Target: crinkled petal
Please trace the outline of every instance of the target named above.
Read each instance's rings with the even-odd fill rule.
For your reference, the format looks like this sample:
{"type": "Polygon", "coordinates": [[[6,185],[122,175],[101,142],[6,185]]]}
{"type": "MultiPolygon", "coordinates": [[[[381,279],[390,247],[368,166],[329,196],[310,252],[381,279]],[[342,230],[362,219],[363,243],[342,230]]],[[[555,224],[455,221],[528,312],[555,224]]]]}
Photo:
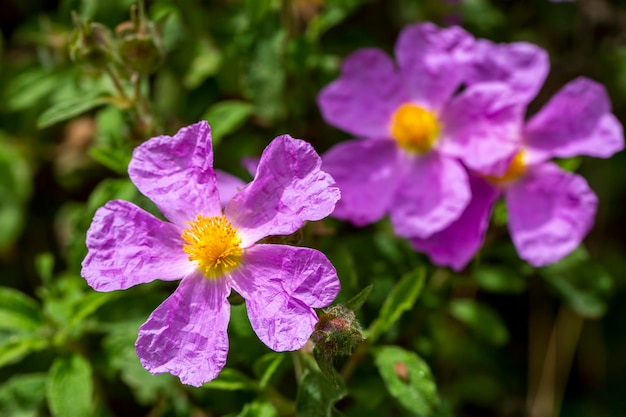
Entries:
{"type": "Polygon", "coordinates": [[[276,351],[297,350],[306,343],[313,331],[318,318],[313,309],[327,306],[334,300],[341,288],[335,269],[325,255],[313,249],[280,245],[256,245],[246,250],[241,267],[231,272],[233,288],[245,298],[249,317],[253,328],[258,336],[267,346],[276,351]]]}
{"type": "Polygon", "coordinates": [[[309,143],[284,135],[278,137],[271,142],[263,153],[257,169],[257,174],[253,181],[231,200],[225,210],[225,214],[239,231],[242,238],[242,244],[245,248],[263,237],[271,235],[286,235],[294,232],[302,226],[305,221],[313,221],[322,219],[331,213],[340,197],[339,189],[335,187],[333,177],[320,169],[321,159],[309,143]]]}
{"type": "Polygon", "coordinates": [[[473,84],[488,81],[502,81],[511,87],[511,92],[517,99],[526,104],[533,100],[543,85],[549,71],[549,57],[545,50],[533,44],[525,42],[518,42],[503,44],[496,44],[487,40],[477,40],[475,47],[475,54],[473,64],[469,76],[468,84],[473,84]]]}
{"type": "Polygon", "coordinates": [[[444,110],[441,116],[442,123],[444,127],[440,147],[440,151],[458,158],[470,169],[485,175],[492,175],[499,176],[505,173],[512,159],[521,147],[521,132],[523,124],[524,105],[511,94],[511,90],[506,84],[497,82],[487,82],[469,87],[454,99],[444,110]]]}
{"type": "Polygon", "coordinates": [[[431,152],[423,157],[414,159],[410,165],[402,183],[398,188],[390,213],[391,221],[397,234],[404,237],[415,237],[426,238],[450,225],[463,213],[471,198],[471,192],[467,173],[461,164],[454,159],[446,157],[436,152],[431,152]]]}
{"type": "Polygon", "coordinates": [[[81,274],[92,288],[98,291],[109,291],[125,289],[138,284],[152,281],[156,279],[167,280],[180,279],[193,268],[184,252],[180,229],[174,225],[160,220],[131,203],[119,200],[112,200],[96,211],[91,225],[87,233],[86,244],[89,251],[82,263],[81,274]]]}
{"type": "Polygon", "coordinates": [[[325,87],[318,96],[318,104],[323,117],[328,123],[355,135],[369,138],[390,137],[389,125],[392,115],[402,103],[408,101],[408,96],[390,58],[382,51],[375,49],[363,49],[355,52],[346,58],[342,66],[341,77],[325,87]]]}
{"type": "Polygon", "coordinates": [[[236,194],[243,189],[246,184],[243,180],[222,170],[216,169],[215,172],[217,183],[217,187],[219,191],[220,201],[221,206],[225,207],[236,194]]]}
{"type": "Polygon", "coordinates": [[[533,167],[517,182],[509,186],[505,193],[508,210],[509,226],[511,236],[520,257],[534,266],[543,266],[558,261],[579,246],[581,242],[593,225],[598,201],[597,197],[581,176],[563,171],[553,163],[545,163],[533,167]]]}
{"type": "Polygon", "coordinates": [[[136,345],[137,354],[143,366],[149,371],[154,374],[167,372],[179,377],[182,383],[195,386],[199,386],[217,377],[226,362],[228,350],[228,343],[227,327],[230,315],[230,305],[227,300],[230,290],[225,280],[211,280],[197,274],[192,274],[181,281],[176,291],[159,306],[139,329],[136,345]]]}
{"type": "Polygon", "coordinates": [[[161,136],[150,139],[135,149],[129,167],[129,175],[132,181],[143,194],[150,198],[170,221],[182,226],[197,215],[215,216],[222,214],[213,166],[213,157],[210,128],[207,122],[203,121],[179,130],[173,137],[161,136]]]}
{"type": "Polygon", "coordinates": [[[329,150],[322,157],[323,163],[322,167],[335,179],[337,185],[341,191],[341,198],[334,209],[333,216],[341,219],[348,220],[358,226],[363,226],[379,220],[387,213],[391,206],[392,198],[398,186],[401,171],[398,162],[399,150],[395,142],[391,140],[353,140],[340,143],[329,150]]]}
{"type": "Polygon", "coordinates": [[[448,266],[457,271],[462,270],[471,260],[483,244],[485,234],[487,230],[493,205],[498,198],[499,190],[478,177],[470,176],[472,198],[469,204],[461,216],[453,223],[445,229],[425,239],[415,238],[411,239],[411,243],[418,251],[426,253],[433,263],[442,266],[448,266]]]}
{"type": "Polygon", "coordinates": [[[566,158],[578,155],[586,155],[606,158],[623,149],[624,145],[623,128],[619,121],[612,115],[610,100],[604,87],[600,84],[584,77],[580,77],[567,84],[534,116],[530,119],[526,127],[524,137],[525,145],[532,150],[538,160],[545,160],[554,157],[566,158]]]}
{"type": "Polygon", "coordinates": [[[400,34],[395,47],[395,54],[404,80],[412,101],[416,102],[432,110],[439,110],[465,80],[471,62],[474,40],[472,36],[460,27],[440,28],[431,23],[421,23],[406,27],[400,34]]]}

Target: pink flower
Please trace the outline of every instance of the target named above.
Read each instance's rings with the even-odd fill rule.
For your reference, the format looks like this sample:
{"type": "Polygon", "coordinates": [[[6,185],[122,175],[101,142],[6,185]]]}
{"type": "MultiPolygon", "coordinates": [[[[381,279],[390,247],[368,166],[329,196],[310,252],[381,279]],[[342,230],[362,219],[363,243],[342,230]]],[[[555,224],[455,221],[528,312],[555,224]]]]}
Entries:
{"type": "MultiPolygon", "coordinates": [[[[581,77],[567,84],[536,114],[525,123],[520,122],[513,134],[500,143],[505,152],[500,152],[501,158],[494,159],[476,152],[463,152],[459,149],[458,155],[468,167],[473,169],[472,200],[463,214],[446,229],[425,239],[411,239],[415,248],[428,254],[433,262],[460,270],[468,263],[482,244],[493,204],[503,194],[508,208],[508,226],[513,242],[520,257],[534,266],[543,266],[558,261],[578,247],[593,225],[598,202],[596,195],[581,176],[563,170],[548,160],[583,155],[607,158],[624,148],[623,127],[611,111],[611,103],[604,87],[597,82],[581,77]],[[498,175],[491,175],[494,166],[506,166],[506,171],[498,175]],[[509,152],[511,142],[517,145],[509,152]]],[[[539,90],[548,72],[549,64],[546,52],[530,43],[498,44],[482,40],[477,46],[476,62],[469,82],[501,81],[507,83],[517,100],[524,105],[531,101],[539,90]]],[[[499,142],[476,137],[465,145],[469,148],[496,148],[499,142]]]]}
{"type": "Polygon", "coordinates": [[[215,378],[226,363],[228,344],[227,330],[230,308],[227,298],[233,288],[245,299],[249,317],[254,331],[267,346],[278,351],[300,349],[309,338],[318,319],[314,309],[329,305],[337,295],[340,285],[334,267],[322,253],[310,248],[255,243],[266,236],[294,233],[307,220],[319,220],[331,213],[339,197],[339,192],[328,174],[320,170],[321,160],[309,144],[286,135],[275,138],[263,152],[254,180],[237,192],[222,212],[213,166],[210,127],[205,121],[182,129],[173,137],[161,136],[150,139],[135,150],[129,168],[129,176],[139,190],[153,201],[169,221],[162,221],[129,202],[111,201],[97,211],[87,234],[88,254],[83,262],[82,275],[93,288],[99,291],[119,290],[157,279],[168,281],[182,279],[176,291],[157,308],[140,328],[136,348],[142,365],[152,373],[168,372],[180,377],[183,383],[198,386],[215,378]]]}
{"type": "MultiPolygon", "coordinates": [[[[321,112],[327,122],[361,138],[338,144],[323,155],[323,168],[334,177],[343,195],[332,215],[360,226],[375,222],[388,213],[397,234],[401,236],[426,238],[446,228],[464,212],[471,198],[470,184],[466,170],[457,158],[457,152],[475,136],[486,137],[492,142],[509,135],[522,117],[521,107],[511,99],[506,86],[499,83],[482,83],[455,94],[468,75],[474,51],[472,36],[459,27],[441,29],[430,23],[408,26],[400,33],[395,49],[397,67],[384,52],[374,49],[362,49],[347,57],[342,66],[341,76],[325,88],[318,97],[321,112]]],[[[493,146],[488,152],[495,160],[502,156],[491,151],[510,152],[493,146]]]]}

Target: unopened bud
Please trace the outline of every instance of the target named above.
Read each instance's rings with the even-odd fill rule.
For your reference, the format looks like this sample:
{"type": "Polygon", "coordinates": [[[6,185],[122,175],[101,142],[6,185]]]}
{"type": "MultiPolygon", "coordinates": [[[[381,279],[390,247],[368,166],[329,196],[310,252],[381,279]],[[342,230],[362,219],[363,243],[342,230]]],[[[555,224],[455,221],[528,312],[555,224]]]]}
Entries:
{"type": "Polygon", "coordinates": [[[155,71],[159,66],[163,60],[164,54],[161,37],[156,28],[153,22],[146,18],[143,7],[143,3],[140,1],[138,13],[136,7],[131,8],[131,21],[125,22],[117,26],[116,33],[119,43],[119,51],[122,59],[131,69],[142,74],[149,74],[155,71]]]}
{"type": "Polygon", "coordinates": [[[94,22],[83,22],[78,15],[74,14],[75,28],[72,34],[69,50],[70,59],[85,70],[92,72],[100,72],[102,68],[114,59],[114,44],[110,30],[104,25],[94,22]]]}

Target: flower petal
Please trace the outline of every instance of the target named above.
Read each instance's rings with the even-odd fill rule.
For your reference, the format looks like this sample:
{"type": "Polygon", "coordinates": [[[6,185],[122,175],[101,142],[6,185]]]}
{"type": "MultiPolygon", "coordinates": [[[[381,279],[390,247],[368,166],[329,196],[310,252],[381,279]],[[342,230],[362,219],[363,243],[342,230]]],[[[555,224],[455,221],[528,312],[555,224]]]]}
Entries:
{"type": "Polygon", "coordinates": [[[241,179],[224,171],[216,169],[215,172],[217,183],[217,187],[219,191],[220,201],[221,206],[225,207],[230,201],[239,191],[245,187],[246,183],[241,179]]]}
{"type": "Polygon", "coordinates": [[[606,158],[623,149],[624,145],[623,129],[620,123],[611,113],[611,104],[605,88],[600,84],[594,81],[580,76],[566,85],[558,92],[552,98],[537,114],[530,119],[526,127],[524,137],[525,145],[538,155],[537,160],[544,160],[554,157],[566,158],[578,155],[586,155],[606,158]]]}
{"type": "Polygon", "coordinates": [[[473,37],[460,27],[440,28],[431,23],[422,23],[406,27],[400,34],[395,47],[395,53],[401,73],[412,100],[432,110],[439,110],[465,80],[471,59],[474,41],[473,37]]]}
{"type": "Polygon", "coordinates": [[[410,240],[416,250],[426,253],[433,263],[442,266],[448,266],[457,271],[462,270],[471,260],[482,245],[489,223],[492,208],[499,195],[499,190],[477,176],[470,176],[472,199],[462,215],[453,223],[445,229],[425,239],[415,238],[410,240]]]}
{"type": "Polygon", "coordinates": [[[313,331],[318,318],[313,309],[327,306],[334,300],[341,288],[335,269],[325,255],[313,249],[280,245],[256,245],[246,250],[241,267],[231,272],[233,288],[246,299],[248,314],[253,328],[258,336],[267,346],[276,351],[297,350],[305,344],[313,331]]]}
{"type": "Polygon", "coordinates": [[[113,199],[96,212],[87,234],[86,244],[89,251],[82,263],[81,274],[92,288],[98,291],[109,291],[125,289],[138,284],[152,281],[156,279],[167,280],[175,280],[180,279],[191,271],[193,267],[183,250],[183,243],[180,230],[174,225],[160,220],[131,203],[113,199]]]}
{"type": "Polygon", "coordinates": [[[389,123],[394,112],[402,103],[408,101],[408,96],[390,58],[382,51],[375,49],[363,49],[355,52],[346,58],[343,64],[340,77],[322,90],[318,97],[318,104],[323,117],[330,124],[355,135],[368,138],[389,137],[389,123]]]}
{"type": "Polygon", "coordinates": [[[545,163],[533,167],[517,182],[509,186],[505,193],[509,216],[509,230],[519,256],[534,266],[543,266],[558,261],[577,247],[581,242],[593,225],[598,199],[585,180],[581,176],[563,171],[553,163],[545,163]]]}
{"type": "Polygon", "coordinates": [[[333,185],[334,181],[330,175],[320,169],[321,159],[309,143],[284,135],[278,137],[271,142],[263,153],[257,169],[257,174],[253,181],[231,200],[225,210],[225,214],[240,231],[243,247],[249,246],[261,238],[271,235],[286,235],[294,232],[308,220],[319,220],[329,215],[333,210],[340,196],[339,189],[333,185]]]}
{"type": "Polygon", "coordinates": [[[400,173],[398,161],[399,149],[393,140],[355,140],[343,142],[333,147],[322,156],[324,170],[328,172],[335,180],[337,185],[341,191],[341,198],[337,204],[333,213],[334,217],[350,221],[357,226],[363,226],[379,220],[389,209],[400,178],[400,173]]]}
{"type": "Polygon", "coordinates": [[[456,97],[444,110],[441,117],[444,128],[440,145],[440,150],[445,153],[460,158],[468,168],[484,175],[492,175],[499,176],[505,173],[512,159],[521,147],[521,133],[525,108],[523,104],[512,94],[510,88],[506,84],[498,82],[486,82],[469,87],[456,97]]]}
{"type": "Polygon", "coordinates": [[[467,172],[458,161],[444,156],[436,152],[431,152],[423,157],[414,159],[410,164],[408,171],[399,187],[390,212],[391,221],[397,234],[404,237],[415,237],[426,238],[446,228],[461,215],[470,201],[471,195],[467,172]]]}
{"type": "Polygon", "coordinates": [[[475,47],[475,53],[473,65],[470,73],[468,83],[473,84],[488,81],[501,81],[509,85],[516,98],[525,104],[533,100],[543,85],[549,71],[549,57],[545,50],[533,44],[525,42],[518,42],[503,44],[498,44],[485,40],[477,40],[475,47]]]}
{"type": "Polygon", "coordinates": [[[137,354],[143,366],[149,371],[154,374],[167,372],[179,377],[182,383],[197,386],[216,378],[226,362],[228,350],[227,327],[230,315],[230,304],[226,301],[231,289],[224,280],[211,280],[195,274],[183,279],[175,292],[160,305],[140,328],[136,345],[137,354]]]}
{"type": "Polygon", "coordinates": [[[129,175],[132,181],[143,194],[150,198],[170,221],[182,226],[199,214],[210,216],[221,215],[220,203],[213,166],[210,126],[203,121],[179,130],[175,136],[158,136],[147,141],[135,149],[129,167],[129,175]]]}

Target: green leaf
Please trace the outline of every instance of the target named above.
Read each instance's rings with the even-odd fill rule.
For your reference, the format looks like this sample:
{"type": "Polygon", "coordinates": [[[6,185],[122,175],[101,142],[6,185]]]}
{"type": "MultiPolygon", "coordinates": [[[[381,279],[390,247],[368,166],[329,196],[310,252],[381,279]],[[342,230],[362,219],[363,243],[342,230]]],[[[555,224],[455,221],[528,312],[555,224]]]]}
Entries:
{"type": "Polygon", "coordinates": [[[205,79],[216,74],[219,70],[222,59],[221,53],[214,43],[207,38],[200,38],[196,44],[196,49],[194,57],[190,61],[188,68],[188,71],[183,80],[183,84],[187,89],[192,90],[200,86],[205,79]]]}
{"type": "Polygon", "coordinates": [[[55,360],[50,368],[46,384],[46,392],[49,408],[54,417],[66,417],[87,416],[91,415],[93,390],[92,371],[90,363],[81,356],[74,354],[68,357],[60,357],[55,360]]]}
{"type": "Polygon", "coordinates": [[[217,378],[203,385],[204,388],[232,391],[255,391],[257,388],[257,383],[241,372],[232,368],[223,368],[217,378]]]}
{"type": "Polygon", "coordinates": [[[54,73],[39,67],[21,73],[12,79],[7,85],[5,97],[5,104],[7,108],[12,111],[20,111],[35,107],[46,101],[50,95],[60,85],[68,80],[68,76],[64,73],[54,73]]]}
{"type": "Polygon", "coordinates": [[[259,388],[264,389],[276,373],[286,357],[284,353],[280,352],[272,352],[262,356],[256,361],[253,366],[255,374],[259,377],[259,388]]]}
{"type": "Polygon", "coordinates": [[[8,287],[0,287],[0,329],[9,329],[17,331],[35,331],[42,326],[43,320],[39,305],[36,301],[19,291],[8,287]]]}
{"type": "Polygon", "coordinates": [[[411,416],[422,417],[435,416],[439,406],[439,400],[434,379],[426,362],[414,352],[410,352],[396,346],[384,346],[374,351],[376,365],[388,391],[406,410],[411,416]]]}
{"type": "Polygon", "coordinates": [[[598,318],[605,314],[607,307],[607,301],[613,287],[613,277],[600,265],[591,260],[587,252],[583,248],[579,248],[563,259],[552,265],[541,269],[540,272],[546,280],[577,313],[586,318],[598,318]]]}
{"type": "Polygon", "coordinates": [[[70,327],[76,326],[89,316],[95,312],[98,308],[117,296],[118,293],[89,292],[80,298],[73,306],[73,314],[69,323],[70,327]]]}
{"type": "Polygon", "coordinates": [[[125,175],[127,172],[129,163],[132,155],[132,151],[128,149],[122,148],[94,147],[91,147],[88,152],[89,156],[104,166],[119,174],[125,175]]]}
{"type": "Polygon", "coordinates": [[[334,416],[334,404],[346,395],[346,391],[345,387],[342,383],[336,387],[331,384],[324,375],[317,371],[309,370],[305,374],[300,383],[297,396],[296,405],[296,415],[299,417],[329,417],[334,416]]]}
{"type": "Polygon", "coordinates": [[[424,267],[419,267],[414,270],[404,275],[398,283],[396,284],[383,304],[378,318],[373,322],[368,330],[368,334],[367,338],[373,343],[380,335],[388,330],[401,316],[403,312],[411,309],[419,296],[423,287],[425,280],[426,271],[424,267]]]}
{"type": "Polygon", "coordinates": [[[18,362],[30,353],[43,349],[46,345],[46,341],[39,336],[25,333],[23,334],[13,334],[9,336],[4,336],[0,337],[0,367],[18,362]]]}
{"type": "Polygon", "coordinates": [[[373,284],[370,284],[362,290],[355,296],[347,302],[343,306],[355,312],[359,310],[366,300],[370,293],[373,288],[373,284]]]}
{"type": "Polygon", "coordinates": [[[106,104],[110,102],[110,98],[99,95],[84,96],[78,95],[58,102],[54,104],[42,113],[37,120],[37,126],[41,129],[48,127],[62,121],[72,118],[88,111],[96,107],[106,104]]]}
{"type": "Polygon", "coordinates": [[[236,417],[275,417],[278,415],[277,411],[274,406],[270,403],[266,402],[260,402],[256,401],[245,405],[243,409],[236,417]]]}
{"type": "Polygon", "coordinates": [[[526,281],[524,277],[510,269],[501,267],[479,266],[474,271],[473,275],[476,282],[482,289],[492,292],[503,293],[510,293],[515,294],[523,292],[526,288],[526,281]]]}
{"type": "Polygon", "coordinates": [[[208,121],[211,127],[212,139],[214,144],[218,143],[224,137],[234,132],[242,126],[246,120],[252,113],[254,108],[252,104],[243,101],[229,100],[225,100],[217,103],[211,106],[206,112],[202,118],[208,121]]]}
{"type": "Polygon", "coordinates": [[[40,404],[44,397],[44,391],[46,374],[23,374],[10,377],[0,388],[0,416],[23,417],[36,417],[40,415],[39,412],[40,404]]]}
{"type": "Polygon", "coordinates": [[[451,300],[449,307],[449,311],[452,316],[472,329],[477,336],[486,341],[494,345],[503,345],[509,340],[509,332],[505,325],[496,311],[489,307],[474,300],[467,299],[451,300]]]}

